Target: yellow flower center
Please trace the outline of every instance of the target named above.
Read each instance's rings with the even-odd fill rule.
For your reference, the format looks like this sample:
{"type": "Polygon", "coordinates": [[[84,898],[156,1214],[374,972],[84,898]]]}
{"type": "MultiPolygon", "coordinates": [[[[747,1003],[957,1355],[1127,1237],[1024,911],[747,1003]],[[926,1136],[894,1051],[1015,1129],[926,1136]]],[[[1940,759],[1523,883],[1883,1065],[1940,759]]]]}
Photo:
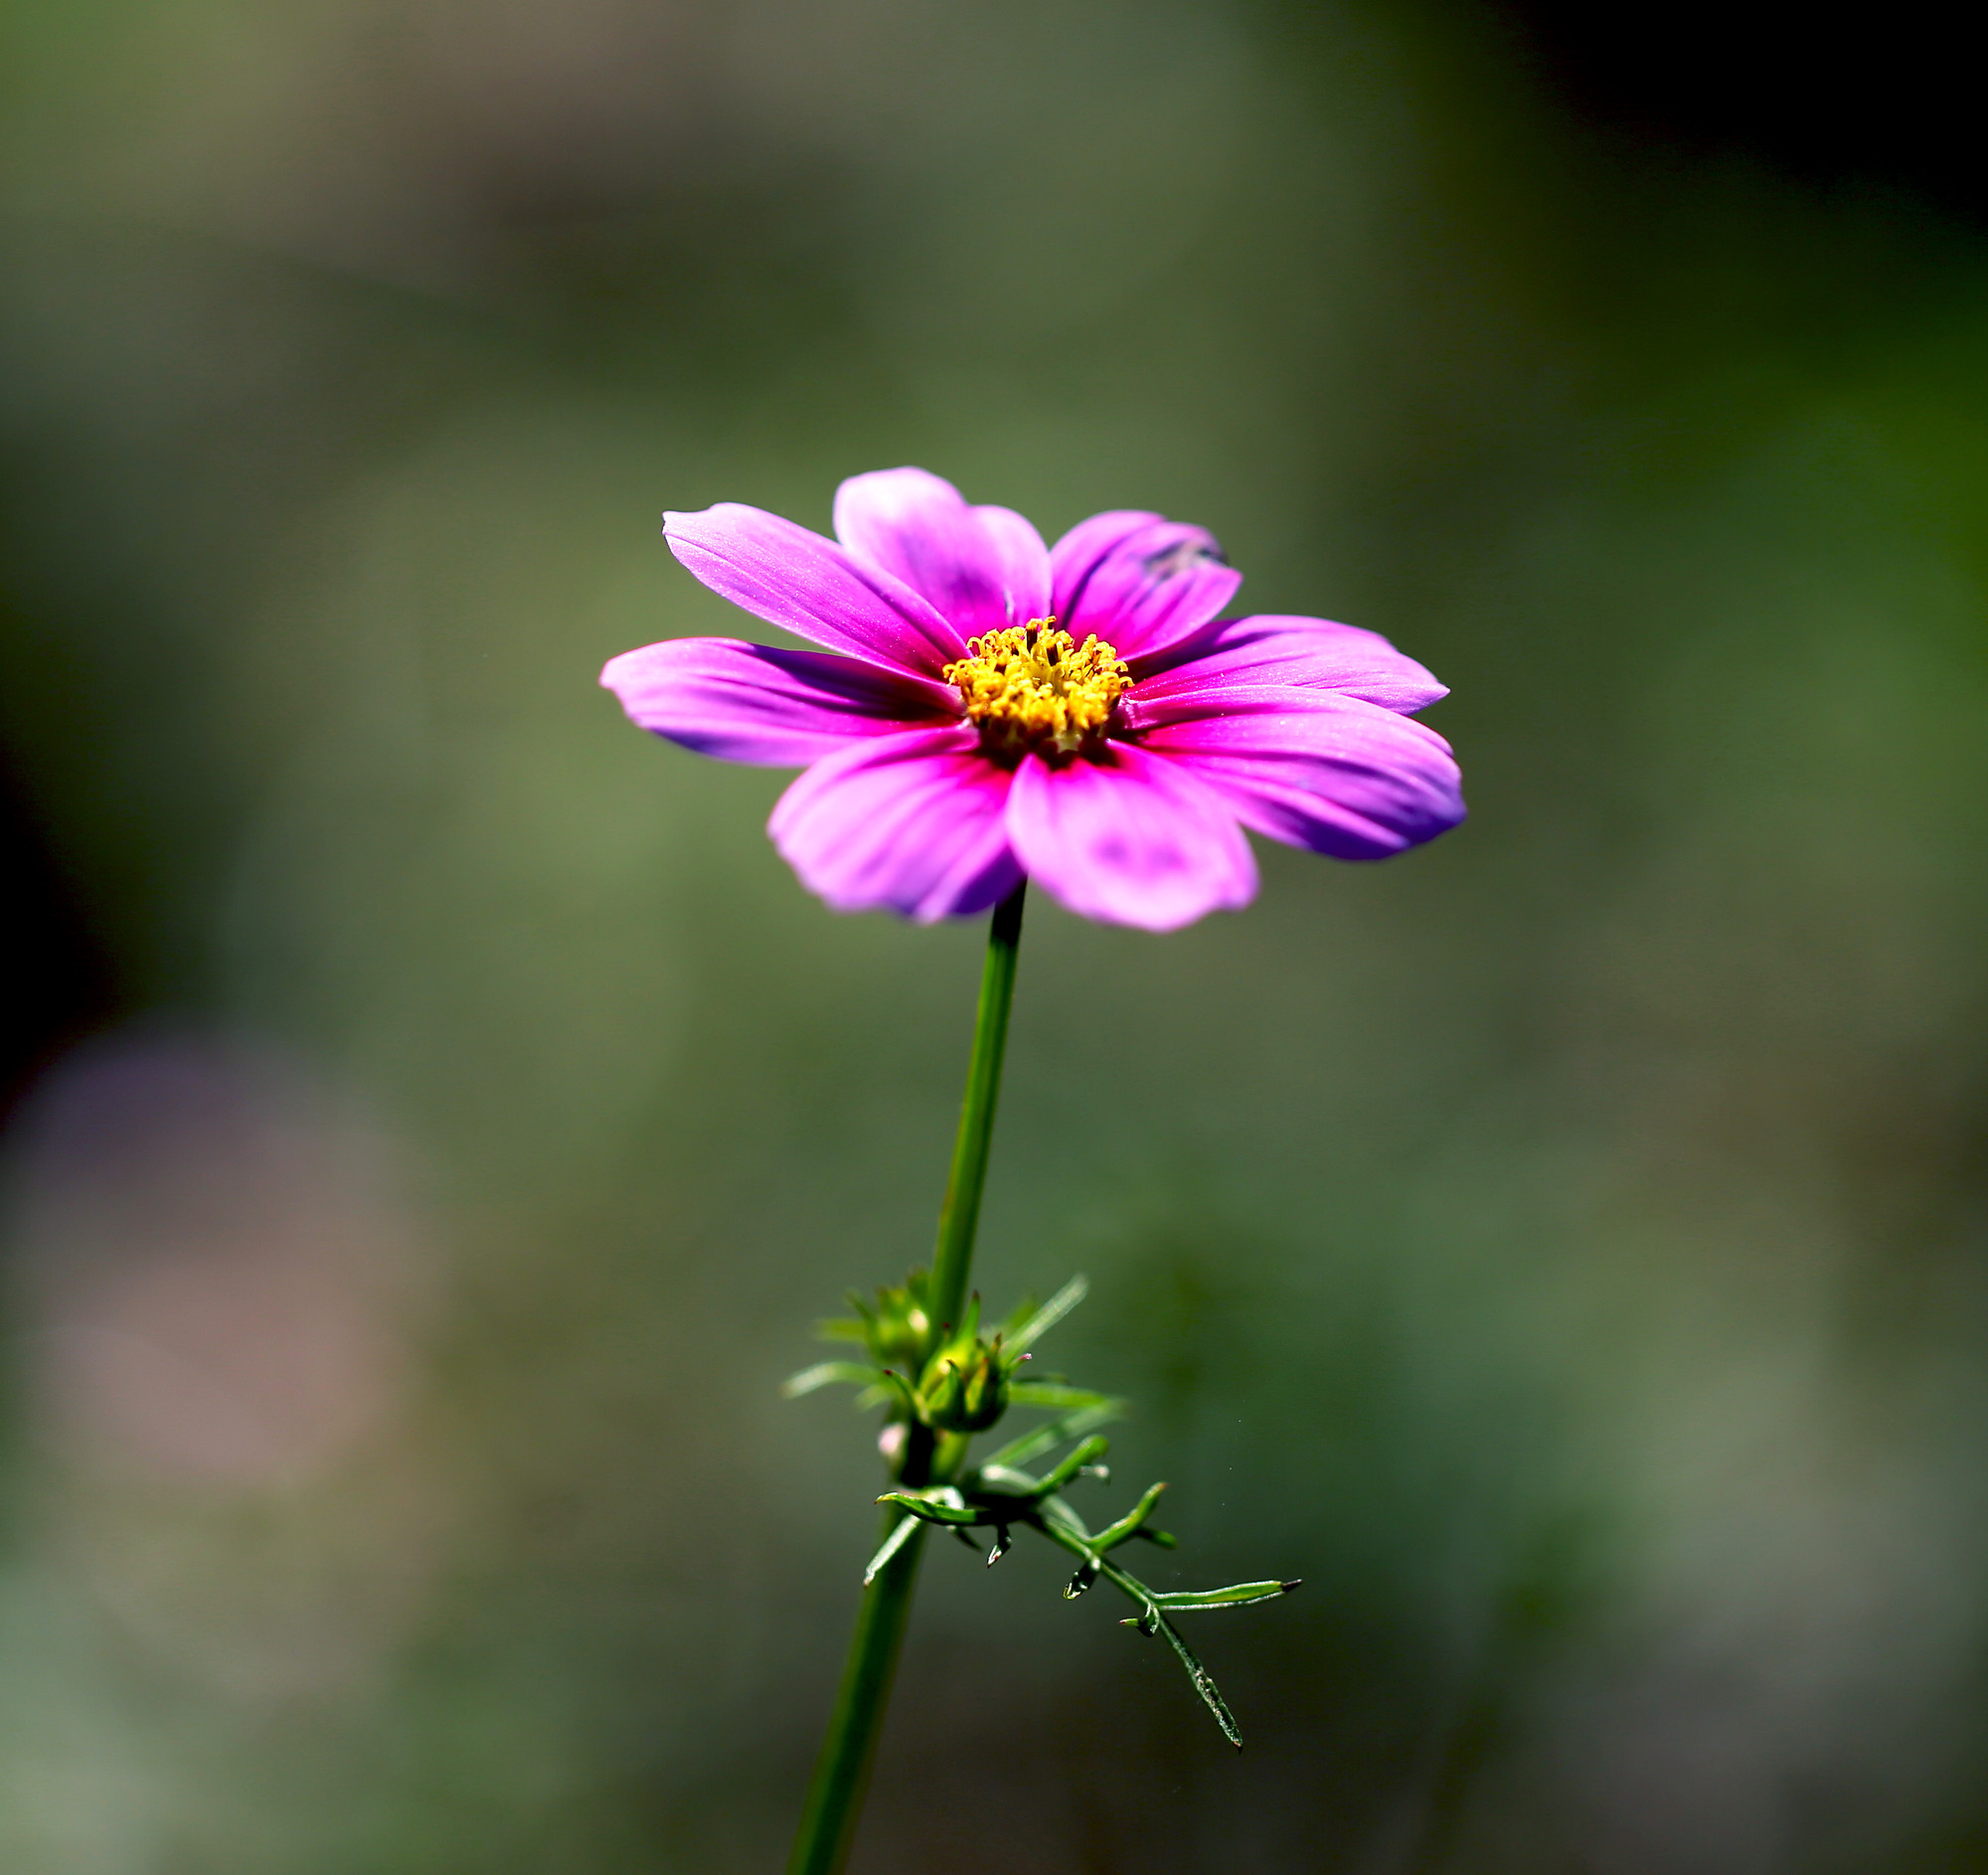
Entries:
{"type": "Polygon", "coordinates": [[[1051,616],[968,639],[969,656],[946,666],[943,675],[961,691],[967,718],[979,728],[984,749],[999,758],[1017,761],[1030,751],[1049,758],[1067,758],[1102,742],[1117,698],[1131,685],[1128,670],[1111,645],[1090,634],[1079,646],[1051,616]]]}

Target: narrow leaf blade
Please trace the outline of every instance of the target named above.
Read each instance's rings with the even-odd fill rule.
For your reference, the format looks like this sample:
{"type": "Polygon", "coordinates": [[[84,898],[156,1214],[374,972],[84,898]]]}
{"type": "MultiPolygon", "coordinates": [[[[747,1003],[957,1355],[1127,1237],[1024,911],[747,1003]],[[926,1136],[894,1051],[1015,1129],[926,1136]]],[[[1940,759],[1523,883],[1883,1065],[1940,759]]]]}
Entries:
{"type": "Polygon", "coordinates": [[[962,1526],[972,1525],[982,1520],[981,1513],[963,1505],[914,1493],[887,1492],[876,1500],[881,1504],[893,1504],[909,1512],[912,1517],[939,1524],[962,1526]]]}
{"type": "Polygon", "coordinates": [[[1011,1384],[1010,1399],[1012,1404],[1045,1408],[1071,1410],[1101,1406],[1109,1401],[1111,1397],[1094,1391],[1041,1381],[1018,1381],[1011,1384]]]}
{"type": "Polygon", "coordinates": [[[866,1344],[868,1338],[866,1326],[862,1320],[848,1318],[823,1318],[814,1323],[813,1334],[819,1340],[866,1344]]]}
{"type": "Polygon", "coordinates": [[[1243,1743],[1238,1724],[1212,1678],[1192,1650],[1169,1621],[1162,1618],[1158,1623],[1161,1634],[1167,1639],[1186,1670],[1195,1689],[1214,1717],[1224,1735],[1234,1747],[1241,1749],[1243,1743]]]}
{"type": "Polygon", "coordinates": [[[1137,1534],[1166,1488],[1165,1483],[1156,1483],[1147,1490],[1130,1511],[1098,1533],[1094,1539],[1095,1547],[1101,1551],[1109,1550],[1129,1540],[1137,1534]]]}
{"type": "Polygon", "coordinates": [[[883,1379],[880,1370],[864,1364],[842,1361],[824,1361],[790,1376],[781,1386],[780,1391],[783,1397],[791,1399],[800,1397],[827,1385],[842,1383],[866,1387],[883,1379]]]}
{"type": "Polygon", "coordinates": [[[890,1561],[905,1545],[917,1529],[919,1519],[907,1513],[898,1523],[868,1564],[863,1577],[863,1586],[867,1589],[890,1561]]]}
{"type": "Polygon", "coordinates": [[[1060,1321],[1085,1298],[1089,1287],[1087,1278],[1078,1274],[1004,1339],[1007,1352],[1018,1355],[1030,1348],[1037,1339],[1060,1321]]]}
{"type": "Polygon", "coordinates": [[[1090,1435],[1076,1447],[1043,1478],[1039,1487],[1045,1494],[1058,1492],[1077,1475],[1082,1467],[1099,1457],[1108,1449],[1108,1441],[1098,1435],[1090,1435]]]}
{"type": "Polygon", "coordinates": [[[1157,1593],[1150,1596],[1155,1605],[1168,1612],[1194,1612],[1245,1606],[1277,1598],[1292,1592],[1300,1585],[1298,1579],[1289,1582],[1273,1581],[1236,1585],[1216,1590],[1157,1593]]]}
{"type": "Polygon", "coordinates": [[[1039,1303],[1033,1291],[1027,1291],[1002,1324],[1000,1330],[1004,1345],[1012,1345],[1015,1336],[1024,1325],[1029,1322],[1038,1311],[1039,1303]]]}
{"type": "Polygon", "coordinates": [[[1068,1440],[1078,1438],[1123,1416],[1128,1404],[1125,1400],[1108,1398],[1095,1405],[1069,1411],[1017,1438],[982,1461],[984,1466],[1022,1466],[1068,1440]]]}

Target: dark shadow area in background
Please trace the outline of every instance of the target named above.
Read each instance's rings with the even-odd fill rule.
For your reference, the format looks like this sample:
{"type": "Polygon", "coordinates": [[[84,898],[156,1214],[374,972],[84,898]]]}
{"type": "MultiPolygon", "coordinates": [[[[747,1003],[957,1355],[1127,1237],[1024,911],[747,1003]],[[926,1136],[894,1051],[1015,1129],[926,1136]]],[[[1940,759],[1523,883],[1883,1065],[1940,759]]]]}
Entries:
{"type": "Polygon", "coordinates": [[[1874,183],[1905,189],[1975,221],[1988,220],[1988,171],[1980,136],[1978,59],[1964,10],[1922,5],[1869,13],[1679,0],[1663,5],[1596,6],[1591,0],[1504,0],[1495,9],[1510,21],[1524,55],[1568,106],[1588,122],[1690,155],[1740,150],[1812,185],[1833,189],[1874,183]]]}
{"type": "Polygon", "coordinates": [[[62,1049],[112,1019],[121,1004],[113,968],[54,856],[35,804],[0,751],[0,978],[8,987],[0,1006],[0,1119],[4,1119],[29,1082],[62,1049]]]}

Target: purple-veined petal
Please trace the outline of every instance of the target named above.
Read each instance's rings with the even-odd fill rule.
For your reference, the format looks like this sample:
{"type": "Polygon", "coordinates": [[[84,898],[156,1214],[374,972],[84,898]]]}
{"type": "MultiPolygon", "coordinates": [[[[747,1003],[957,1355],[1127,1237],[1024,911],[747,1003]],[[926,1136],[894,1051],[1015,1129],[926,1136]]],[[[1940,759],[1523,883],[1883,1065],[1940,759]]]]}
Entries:
{"type": "Polygon", "coordinates": [[[1051,615],[1053,608],[1053,581],[1049,551],[1035,525],[1013,510],[993,505],[980,505],[971,510],[988,543],[1007,598],[1008,623],[1026,624],[1051,615]]]}
{"type": "Polygon", "coordinates": [[[1279,685],[1237,686],[1196,714],[1183,702],[1178,717],[1143,732],[1137,746],[1189,768],[1220,791],[1246,826],[1279,840],[1347,860],[1381,859],[1442,833],[1465,817],[1457,767],[1446,741],[1425,726],[1371,702],[1331,692],[1279,685]]]}
{"type": "Polygon", "coordinates": [[[636,724],[702,754],[731,761],[771,766],[803,766],[838,750],[854,740],[959,716],[958,691],[951,685],[893,672],[852,658],[782,649],[729,639],[694,637],[664,641],[621,654],[608,662],[600,677],[636,724]]]}
{"type": "Polygon", "coordinates": [[[1223,562],[1218,541],[1206,530],[1142,512],[1119,511],[1092,516],[1063,537],[1052,551],[1054,606],[1060,625],[1080,641],[1091,632],[1113,646],[1121,659],[1152,657],[1198,632],[1232,600],[1242,577],[1223,562]]]}
{"type": "Polygon", "coordinates": [[[792,783],[776,805],[767,827],[776,847],[808,888],[838,912],[888,909],[919,923],[984,911],[1006,896],[1023,877],[1006,832],[1004,809],[1013,777],[980,754],[977,733],[964,725],[915,730],[867,740],[819,761],[792,783]]]}
{"type": "Polygon", "coordinates": [[[1146,511],[1106,511],[1088,517],[1061,537],[1051,550],[1053,577],[1053,603],[1061,623],[1078,600],[1084,587],[1099,565],[1120,547],[1127,538],[1147,528],[1164,524],[1165,517],[1146,511]]]}
{"type": "Polygon", "coordinates": [[[892,575],[846,552],[840,545],[780,517],[743,504],[723,503],[702,511],[666,513],[664,533],[674,554],[703,584],[761,619],[822,645],[892,667],[936,679],[945,664],[966,656],[962,636],[927,600],[892,575]]]}
{"type": "Polygon", "coordinates": [[[1051,577],[1048,551],[1031,522],[1005,508],[969,506],[949,482],[922,469],[909,467],[857,475],[841,484],[834,503],[834,530],[845,548],[921,595],[966,637],[1046,616],[1050,609],[1051,577]]]}
{"type": "Polygon", "coordinates": [[[1209,686],[1238,682],[1270,683],[1331,690],[1407,714],[1421,710],[1448,693],[1422,665],[1403,654],[1378,633],[1328,620],[1300,616],[1258,615],[1218,621],[1133,672],[1138,684],[1125,706],[1199,694],[1209,686]]]}
{"type": "Polygon", "coordinates": [[[1254,898],[1257,870],[1236,815],[1219,792],[1176,765],[1131,744],[1113,744],[1105,762],[1078,761],[1055,769],[1031,755],[1018,767],[1007,807],[1008,832],[1025,869],[1069,909],[1084,917],[1160,932],[1176,930],[1215,910],[1239,909],[1254,898]]]}

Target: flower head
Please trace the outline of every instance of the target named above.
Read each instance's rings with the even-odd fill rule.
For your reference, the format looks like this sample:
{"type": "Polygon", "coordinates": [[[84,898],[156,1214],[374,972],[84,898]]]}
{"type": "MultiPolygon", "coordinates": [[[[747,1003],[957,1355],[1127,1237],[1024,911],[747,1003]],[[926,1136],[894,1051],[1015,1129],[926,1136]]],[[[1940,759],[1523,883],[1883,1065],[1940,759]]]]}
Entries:
{"type": "Polygon", "coordinates": [[[1028,875],[1079,915],[1154,930],[1170,930],[1252,899],[1257,876],[1243,828],[1342,859],[1381,859],[1447,830],[1464,812],[1448,744],[1409,716],[1446,693],[1425,670],[1375,633],[1307,616],[1221,617],[1241,583],[1207,532],[1140,511],[1096,514],[1048,549],[1029,522],[1005,508],[968,505],[946,481],[907,467],[855,477],[837,491],[834,542],[763,511],[732,503],[664,518],[670,548],[698,580],[757,617],[825,647],[827,654],[715,638],[674,639],[616,656],[601,675],[636,724],[699,752],[733,761],[806,767],[775,806],[768,832],[807,887],[837,910],[887,909],[922,922],[986,911],[1028,875]]]}

